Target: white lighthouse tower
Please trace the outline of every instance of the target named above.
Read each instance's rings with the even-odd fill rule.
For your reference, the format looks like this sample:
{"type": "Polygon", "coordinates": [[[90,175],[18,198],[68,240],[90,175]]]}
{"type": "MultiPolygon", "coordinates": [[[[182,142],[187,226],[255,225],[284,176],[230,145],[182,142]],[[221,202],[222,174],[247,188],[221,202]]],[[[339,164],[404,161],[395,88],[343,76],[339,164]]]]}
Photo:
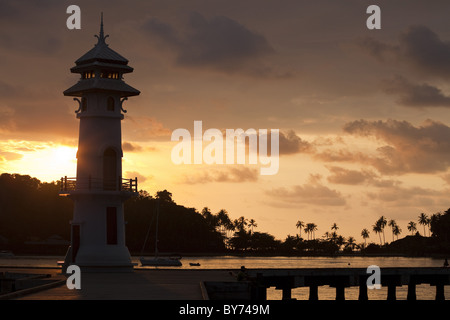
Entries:
{"type": "Polygon", "coordinates": [[[75,116],[80,120],[76,178],[62,178],[60,194],[68,196],[74,200],[74,214],[71,223],[71,245],[66,256],[64,265],[74,264],[85,270],[95,270],[102,269],[131,271],[133,266],[129,252],[125,244],[125,233],[123,204],[125,200],[137,194],[137,179],[123,179],[122,174],[122,163],[121,122],[124,118],[123,102],[130,96],[139,95],[139,91],[123,82],[123,74],[132,72],[133,68],[128,65],[128,60],[110,48],[105,41],[102,16],[100,31],[96,45],[75,62],[75,66],[71,68],[71,72],[80,74],[81,78],[75,85],[64,91],[64,96],[72,96],[80,104],[75,116]]]}

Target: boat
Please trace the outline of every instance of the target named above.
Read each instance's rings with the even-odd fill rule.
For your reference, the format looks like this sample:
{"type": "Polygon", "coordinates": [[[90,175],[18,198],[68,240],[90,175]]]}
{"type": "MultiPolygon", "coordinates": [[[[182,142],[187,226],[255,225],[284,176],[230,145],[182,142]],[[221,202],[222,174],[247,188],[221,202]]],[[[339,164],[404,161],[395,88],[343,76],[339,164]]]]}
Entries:
{"type": "Polygon", "coordinates": [[[192,266],[200,266],[200,263],[189,263],[191,267],[192,266]]]}
{"type": "Polygon", "coordinates": [[[142,254],[150,231],[151,223],[150,224],[142,250],[140,260],[142,266],[182,266],[181,260],[180,262],[181,257],[172,257],[158,256],[158,250],[157,246],[158,240],[158,224],[160,207],[159,204],[159,199],[157,199],[156,214],[156,221],[155,244],[155,253],[154,257],[143,257],[142,254]]]}
{"type": "Polygon", "coordinates": [[[177,258],[169,257],[141,257],[140,260],[142,266],[182,266],[182,265],[181,261],[177,258]]]}

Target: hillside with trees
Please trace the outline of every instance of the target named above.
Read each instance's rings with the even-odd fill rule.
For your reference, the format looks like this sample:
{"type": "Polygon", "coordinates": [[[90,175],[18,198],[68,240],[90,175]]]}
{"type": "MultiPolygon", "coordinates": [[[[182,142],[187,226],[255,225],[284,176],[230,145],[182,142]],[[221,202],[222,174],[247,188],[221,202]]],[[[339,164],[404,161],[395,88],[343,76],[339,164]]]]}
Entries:
{"type": "MultiPolygon", "coordinates": [[[[344,237],[338,233],[339,227],[335,222],[321,237],[317,235],[318,226],[312,222],[306,223],[299,221],[295,224],[299,232],[295,235],[287,235],[283,241],[266,232],[255,231],[258,223],[253,219],[248,219],[243,216],[233,220],[224,208],[215,214],[206,206],[201,211],[175,203],[170,192],[166,190],[159,191],[152,195],[142,189],[137,196],[125,202],[126,243],[132,255],[139,255],[143,249],[146,254],[153,253],[155,248],[156,221],[158,220],[158,250],[163,253],[234,254],[287,255],[383,254],[421,256],[450,254],[450,209],[428,216],[422,212],[417,218],[417,223],[423,226],[423,235],[418,231],[416,221],[410,221],[406,227],[411,234],[399,239],[402,230],[394,220],[388,220],[383,215],[369,228],[365,228],[360,232],[365,243],[357,243],[354,237],[344,237]],[[386,234],[386,228],[390,228],[392,235],[386,234]],[[375,236],[368,244],[372,231],[375,236]],[[391,243],[385,240],[392,237],[391,243]],[[159,215],[155,214],[159,206],[159,215]]],[[[0,250],[10,250],[17,254],[65,254],[70,241],[70,222],[73,216],[73,202],[70,198],[59,196],[59,182],[42,182],[27,175],[11,174],[0,174],[0,250]]]]}

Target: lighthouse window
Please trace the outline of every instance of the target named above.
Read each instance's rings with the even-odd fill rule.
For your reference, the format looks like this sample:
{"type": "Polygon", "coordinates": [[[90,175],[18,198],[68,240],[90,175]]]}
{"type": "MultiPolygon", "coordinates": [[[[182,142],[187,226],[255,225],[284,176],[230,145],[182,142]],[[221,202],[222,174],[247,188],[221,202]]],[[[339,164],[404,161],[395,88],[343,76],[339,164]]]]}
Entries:
{"type": "Polygon", "coordinates": [[[84,96],[81,101],[81,111],[86,111],[87,109],[87,100],[84,96]]]}
{"type": "Polygon", "coordinates": [[[106,228],[108,229],[106,230],[107,236],[107,244],[109,245],[113,245],[117,244],[117,208],[115,207],[107,207],[106,228]]]}
{"type": "Polygon", "coordinates": [[[108,97],[107,102],[107,110],[110,111],[114,111],[115,107],[115,102],[113,97],[108,97]]]}
{"type": "Polygon", "coordinates": [[[89,79],[95,77],[95,73],[92,71],[86,71],[88,72],[83,72],[83,79],[89,79]]]}
{"type": "Polygon", "coordinates": [[[117,72],[111,72],[104,70],[103,69],[100,73],[100,77],[102,78],[115,79],[119,79],[119,73],[117,72]]]}
{"type": "Polygon", "coordinates": [[[117,154],[115,150],[111,148],[105,150],[103,157],[103,190],[117,190],[117,154]]]}

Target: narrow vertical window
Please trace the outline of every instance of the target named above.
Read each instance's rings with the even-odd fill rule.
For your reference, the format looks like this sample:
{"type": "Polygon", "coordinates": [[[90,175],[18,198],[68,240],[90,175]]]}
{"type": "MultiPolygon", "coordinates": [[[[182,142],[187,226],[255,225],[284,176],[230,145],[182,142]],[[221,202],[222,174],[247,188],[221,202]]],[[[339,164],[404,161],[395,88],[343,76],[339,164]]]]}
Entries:
{"type": "Polygon", "coordinates": [[[111,148],[105,150],[103,157],[103,186],[104,190],[117,190],[118,181],[117,172],[117,154],[115,150],[111,148]]]}

